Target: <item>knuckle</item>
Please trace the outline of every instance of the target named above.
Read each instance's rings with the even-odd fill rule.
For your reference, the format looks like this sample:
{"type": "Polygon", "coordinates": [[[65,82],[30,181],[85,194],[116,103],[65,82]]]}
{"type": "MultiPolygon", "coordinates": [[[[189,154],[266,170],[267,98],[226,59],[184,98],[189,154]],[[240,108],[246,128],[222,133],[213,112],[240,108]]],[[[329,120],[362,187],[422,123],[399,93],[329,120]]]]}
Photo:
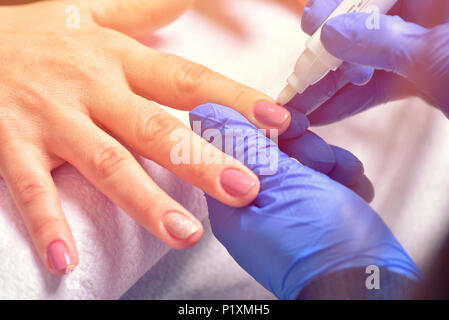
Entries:
{"type": "Polygon", "coordinates": [[[155,193],[148,193],[145,198],[145,202],[144,200],[140,205],[140,208],[138,208],[143,215],[144,219],[146,219],[148,224],[149,223],[153,223],[152,222],[157,215],[156,211],[159,203],[161,203],[164,201],[164,197],[158,192],[153,192],[155,193]]]}
{"type": "Polygon", "coordinates": [[[16,180],[16,189],[18,193],[19,197],[18,196],[21,205],[26,207],[34,203],[43,197],[50,192],[50,186],[44,181],[38,177],[30,176],[24,176],[26,177],[21,177],[16,180]]]}
{"type": "Polygon", "coordinates": [[[141,142],[147,144],[152,144],[163,141],[164,137],[168,137],[171,133],[171,132],[175,130],[177,126],[174,120],[170,118],[170,116],[161,112],[155,112],[148,110],[146,110],[141,112],[138,119],[138,123],[136,127],[137,133],[137,139],[141,142]]]}
{"type": "Polygon", "coordinates": [[[204,181],[212,178],[213,177],[211,174],[210,170],[211,166],[202,161],[200,163],[193,166],[191,172],[191,173],[196,181],[204,181]]]}
{"type": "Polygon", "coordinates": [[[100,145],[94,148],[92,155],[92,164],[95,169],[102,178],[107,178],[114,175],[117,172],[128,165],[130,156],[127,151],[119,147],[107,145],[100,145]]]}
{"type": "Polygon", "coordinates": [[[179,64],[174,73],[174,78],[175,88],[182,93],[187,94],[192,94],[200,87],[210,79],[212,75],[212,71],[209,69],[201,65],[187,61],[179,64]]]}
{"type": "Polygon", "coordinates": [[[46,234],[56,229],[59,230],[63,229],[59,227],[61,224],[59,219],[55,217],[49,217],[41,218],[40,216],[40,218],[33,222],[30,226],[30,232],[33,236],[35,239],[44,238],[46,234]]]}
{"type": "Polygon", "coordinates": [[[249,88],[244,86],[239,86],[239,87],[235,89],[235,92],[233,100],[232,98],[233,104],[233,106],[244,106],[254,101],[254,95],[252,89],[249,88]]]}

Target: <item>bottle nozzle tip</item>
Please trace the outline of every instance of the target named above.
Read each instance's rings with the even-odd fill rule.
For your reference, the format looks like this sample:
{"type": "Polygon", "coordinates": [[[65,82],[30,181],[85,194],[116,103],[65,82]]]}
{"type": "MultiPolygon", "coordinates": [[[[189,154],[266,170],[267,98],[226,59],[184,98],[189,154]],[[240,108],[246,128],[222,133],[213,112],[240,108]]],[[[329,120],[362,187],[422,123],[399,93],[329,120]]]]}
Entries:
{"type": "Polygon", "coordinates": [[[282,105],[284,105],[292,100],[297,93],[290,85],[287,85],[281,92],[278,97],[277,102],[282,105]]]}

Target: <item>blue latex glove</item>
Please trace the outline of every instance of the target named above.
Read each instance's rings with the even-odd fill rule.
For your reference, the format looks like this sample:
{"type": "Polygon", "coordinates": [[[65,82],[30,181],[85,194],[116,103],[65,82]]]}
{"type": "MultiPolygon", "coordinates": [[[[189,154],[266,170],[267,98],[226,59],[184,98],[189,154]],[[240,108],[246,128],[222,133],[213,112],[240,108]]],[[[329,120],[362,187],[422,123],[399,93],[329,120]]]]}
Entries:
{"type": "MultiPolygon", "coordinates": [[[[419,96],[441,110],[449,117],[449,0],[400,0],[388,15],[380,15],[380,28],[371,30],[366,27],[366,21],[372,15],[365,13],[354,13],[338,16],[328,21],[323,27],[321,39],[326,49],[332,54],[346,62],[341,69],[331,73],[314,86],[308,88],[302,95],[298,95],[288,104],[291,108],[307,114],[312,125],[321,125],[331,123],[386,102],[410,96],[419,96]],[[366,85],[359,86],[370,77],[370,67],[376,69],[372,78],[366,85]]],[[[342,0],[310,0],[305,8],[302,20],[302,29],[311,35],[342,0]]]]}
{"type": "Polygon", "coordinates": [[[245,136],[247,143],[234,147],[233,156],[242,161],[246,159],[245,164],[259,176],[261,184],[260,194],[252,204],[243,208],[231,208],[207,196],[212,229],[215,235],[239,264],[262,285],[281,299],[294,299],[308,282],[321,275],[348,268],[376,265],[417,280],[420,276],[418,269],[379,217],[363,200],[350,190],[321,173],[302,165],[279,150],[275,144],[264,136],[240,114],[229,108],[211,104],[198,107],[190,112],[190,121],[201,121],[201,131],[212,129],[222,134],[221,140],[213,138],[215,147],[218,141],[222,141],[224,151],[225,140],[232,139],[233,132],[239,132],[245,136]],[[260,175],[271,166],[279,168],[274,175],[260,175]],[[269,159],[265,156],[267,152],[271,154],[269,159]]]}
{"type": "Polygon", "coordinates": [[[292,117],[290,126],[285,133],[279,137],[279,144],[281,149],[285,152],[294,157],[303,164],[313,169],[326,174],[333,179],[343,184],[357,193],[369,203],[374,197],[374,189],[370,181],[364,174],[364,168],[362,162],[350,152],[346,150],[332,145],[328,145],[321,137],[308,130],[309,122],[306,116],[301,112],[290,110],[292,117]]]}
{"type": "Polygon", "coordinates": [[[372,201],[374,197],[374,188],[369,180],[364,174],[364,168],[362,162],[350,152],[337,146],[329,145],[320,137],[307,129],[309,124],[308,120],[303,113],[296,111],[290,109],[292,117],[291,125],[285,133],[279,137],[279,146],[281,150],[293,157],[305,165],[324,174],[341,183],[351,189],[368,202],[372,201]]]}

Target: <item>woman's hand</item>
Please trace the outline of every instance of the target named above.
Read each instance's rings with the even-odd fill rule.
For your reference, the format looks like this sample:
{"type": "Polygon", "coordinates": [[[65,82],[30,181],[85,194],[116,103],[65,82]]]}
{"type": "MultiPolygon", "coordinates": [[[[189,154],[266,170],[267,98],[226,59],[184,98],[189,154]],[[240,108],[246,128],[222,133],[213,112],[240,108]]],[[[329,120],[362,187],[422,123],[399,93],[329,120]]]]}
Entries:
{"type": "Polygon", "coordinates": [[[176,119],[158,108],[151,100],[172,107],[188,110],[201,103],[212,102],[232,106],[260,128],[279,128],[282,133],[289,125],[290,115],[285,109],[275,105],[271,99],[261,93],[230,80],[206,68],[173,55],[156,51],[146,47],[121,32],[134,35],[140,28],[155,29],[175,18],[188,6],[191,1],[162,0],[144,1],[77,1],[75,8],[72,1],[45,1],[27,5],[0,7],[0,102],[0,173],[6,182],[44,264],[54,273],[67,272],[77,264],[78,259],[74,240],[61,208],[57,192],[50,171],[67,161],[73,165],[100,190],[150,232],[174,248],[187,248],[199,240],[202,233],[201,224],[194,216],[160,189],[145,172],[131,154],[121,143],[126,144],[133,151],[153,160],[225,204],[237,207],[250,203],[258,193],[259,181],[251,171],[231,157],[223,155],[221,164],[187,163],[176,164],[170,157],[172,149],[178,142],[173,136],[187,138],[191,145],[201,146],[203,153],[219,152],[176,119]],[[79,11],[79,29],[71,16],[79,11]]]}

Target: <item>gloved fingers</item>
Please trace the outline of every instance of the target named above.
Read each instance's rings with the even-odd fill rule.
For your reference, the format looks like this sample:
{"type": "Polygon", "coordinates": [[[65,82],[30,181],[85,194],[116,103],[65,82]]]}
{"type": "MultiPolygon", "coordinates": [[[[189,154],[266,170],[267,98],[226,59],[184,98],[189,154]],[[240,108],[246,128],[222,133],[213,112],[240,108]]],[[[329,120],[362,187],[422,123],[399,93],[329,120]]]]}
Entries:
{"type": "Polygon", "coordinates": [[[294,158],[304,165],[322,173],[327,174],[334,168],[336,160],[335,159],[335,155],[331,147],[320,137],[314,133],[307,130],[304,134],[299,137],[291,139],[279,139],[279,148],[291,157],[294,158]]]}
{"type": "Polygon", "coordinates": [[[406,20],[420,25],[427,28],[432,28],[446,22],[449,16],[449,1],[445,0],[438,0],[416,1],[402,0],[397,2],[395,6],[390,10],[389,15],[398,15],[402,17],[406,20]]]}
{"type": "Polygon", "coordinates": [[[429,44],[422,41],[428,30],[418,25],[404,21],[403,19],[397,16],[379,15],[377,17],[371,13],[351,13],[335,17],[329,20],[323,27],[321,35],[321,40],[326,49],[333,55],[343,60],[375,68],[394,72],[400,75],[410,78],[414,78],[414,73],[416,69],[416,64],[429,44]]]}
{"type": "Polygon", "coordinates": [[[289,110],[297,110],[306,115],[312,112],[324,103],[333,96],[341,89],[349,83],[344,74],[339,70],[328,74],[321,80],[317,83],[307,88],[302,94],[298,94],[291,100],[287,103],[287,107],[289,107],[289,110]]]}
{"type": "Polygon", "coordinates": [[[330,72],[321,80],[317,83],[307,88],[304,93],[296,95],[291,101],[287,103],[287,107],[289,107],[290,112],[294,112],[291,110],[299,110],[301,113],[308,114],[312,112],[331,98],[341,89],[351,82],[357,85],[366,84],[371,79],[373,70],[372,68],[355,65],[350,63],[344,62],[340,68],[334,72],[330,72]]]}
{"type": "Polygon", "coordinates": [[[362,162],[350,152],[342,148],[328,144],[320,137],[310,131],[306,131],[302,136],[294,139],[280,139],[279,144],[279,148],[288,155],[308,167],[328,175],[332,179],[342,184],[351,189],[367,201],[371,201],[374,194],[374,190],[372,185],[364,174],[364,168],[362,162]]]}
{"type": "Polygon", "coordinates": [[[297,110],[287,106],[284,107],[290,112],[291,118],[290,126],[288,128],[281,136],[280,138],[283,139],[288,139],[295,138],[299,137],[306,131],[310,124],[308,119],[305,115],[305,114],[297,110]]]}
{"type": "Polygon", "coordinates": [[[449,22],[430,29],[424,42],[429,46],[427,54],[417,63],[415,74],[416,74],[414,82],[419,90],[419,95],[432,105],[442,110],[445,115],[449,118],[449,91],[447,90],[449,81],[449,22]]]}
{"type": "MultiPolygon", "coordinates": [[[[288,179],[290,171],[294,169],[298,179],[305,185],[313,180],[315,184],[320,184],[309,167],[318,171],[328,173],[333,171],[333,176],[344,182],[364,199],[371,201],[374,193],[372,185],[363,173],[363,166],[357,158],[347,151],[336,147],[331,147],[319,137],[310,131],[306,131],[301,137],[294,139],[280,140],[281,151],[275,143],[267,138],[240,114],[229,108],[212,104],[208,104],[197,107],[190,112],[190,121],[200,121],[199,134],[212,143],[218,148],[237,158],[258,175],[261,183],[261,192],[254,202],[259,206],[263,207],[271,202],[267,189],[276,188],[280,186],[280,179],[288,179]],[[306,166],[296,163],[290,157],[294,158],[306,166]],[[207,139],[205,135],[209,135],[212,139],[207,139]],[[338,165],[335,158],[338,157],[338,165]]],[[[229,215],[220,217],[211,214],[211,224],[218,225],[214,222],[220,221],[218,230],[227,230],[226,225],[235,223],[232,213],[228,208],[229,215]]],[[[207,197],[214,208],[226,206],[211,198],[207,197]]]]}
{"type": "MultiPolygon", "coordinates": [[[[277,173],[279,168],[283,168],[286,160],[290,165],[293,160],[284,153],[280,151],[277,145],[259,130],[239,113],[230,108],[219,105],[209,103],[200,106],[192,110],[189,114],[191,125],[196,133],[211,143],[217,148],[224,151],[229,155],[237,159],[256,174],[261,182],[267,176],[271,176],[277,173]],[[196,128],[192,125],[196,123],[196,128]]],[[[329,146],[325,144],[332,156],[333,156],[329,146]]]]}
{"type": "Polygon", "coordinates": [[[348,187],[358,184],[362,177],[364,173],[364,167],[361,161],[357,157],[347,150],[330,144],[330,146],[335,156],[335,165],[333,169],[327,175],[334,180],[348,187]]]}
{"type": "Polygon", "coordinates": [[[362,176],[358,183],[355,185],[348,187],[352,190],[368,203],[370,203],[374,198],[375,194],[375,190],[373,185],[366,175],[362,175],[362,176]]]}
{"type": "Polygon", "coordinates": [[[330,145],[335,155],[336,163],[332,171],[327,174],[332,179],[344,185],[352,190],[368,203],[372,201],[374,197],[374,186],[365,174],[363,164],[357,157],[347,150],[336,146],[330,145]]]}
{"type": "Polygon", "coordinates": [[[363,86],[348,85],[342,89],[317,109],[308,115],[311,125],[315,126],[324,125],[336,122],[363,111],[371,107],[387,102],[403,98],[411,95],[415,93],[416,89],[412,84],[404,79],[400,76],[382,71],[376,71],[374,77],[367,85],[363,86]]]}
{"type": "Polygon", "coordinates": [[[303,31],[308,34],[311,35],[324,23],[329,16],[338,6],[343,0],[309,0],[306,5],[304,9],[301,21],[301,26],[303,31]]]}
{"type": "Polygon", "coordinates": [[[348,62],[344,62],[339,69],[340,71],[348,81],[355,85],[362,86],[368,83],[371,79],[374,73],[374,69],[370,67],[359,65],[353,64],[348,62]]]}

